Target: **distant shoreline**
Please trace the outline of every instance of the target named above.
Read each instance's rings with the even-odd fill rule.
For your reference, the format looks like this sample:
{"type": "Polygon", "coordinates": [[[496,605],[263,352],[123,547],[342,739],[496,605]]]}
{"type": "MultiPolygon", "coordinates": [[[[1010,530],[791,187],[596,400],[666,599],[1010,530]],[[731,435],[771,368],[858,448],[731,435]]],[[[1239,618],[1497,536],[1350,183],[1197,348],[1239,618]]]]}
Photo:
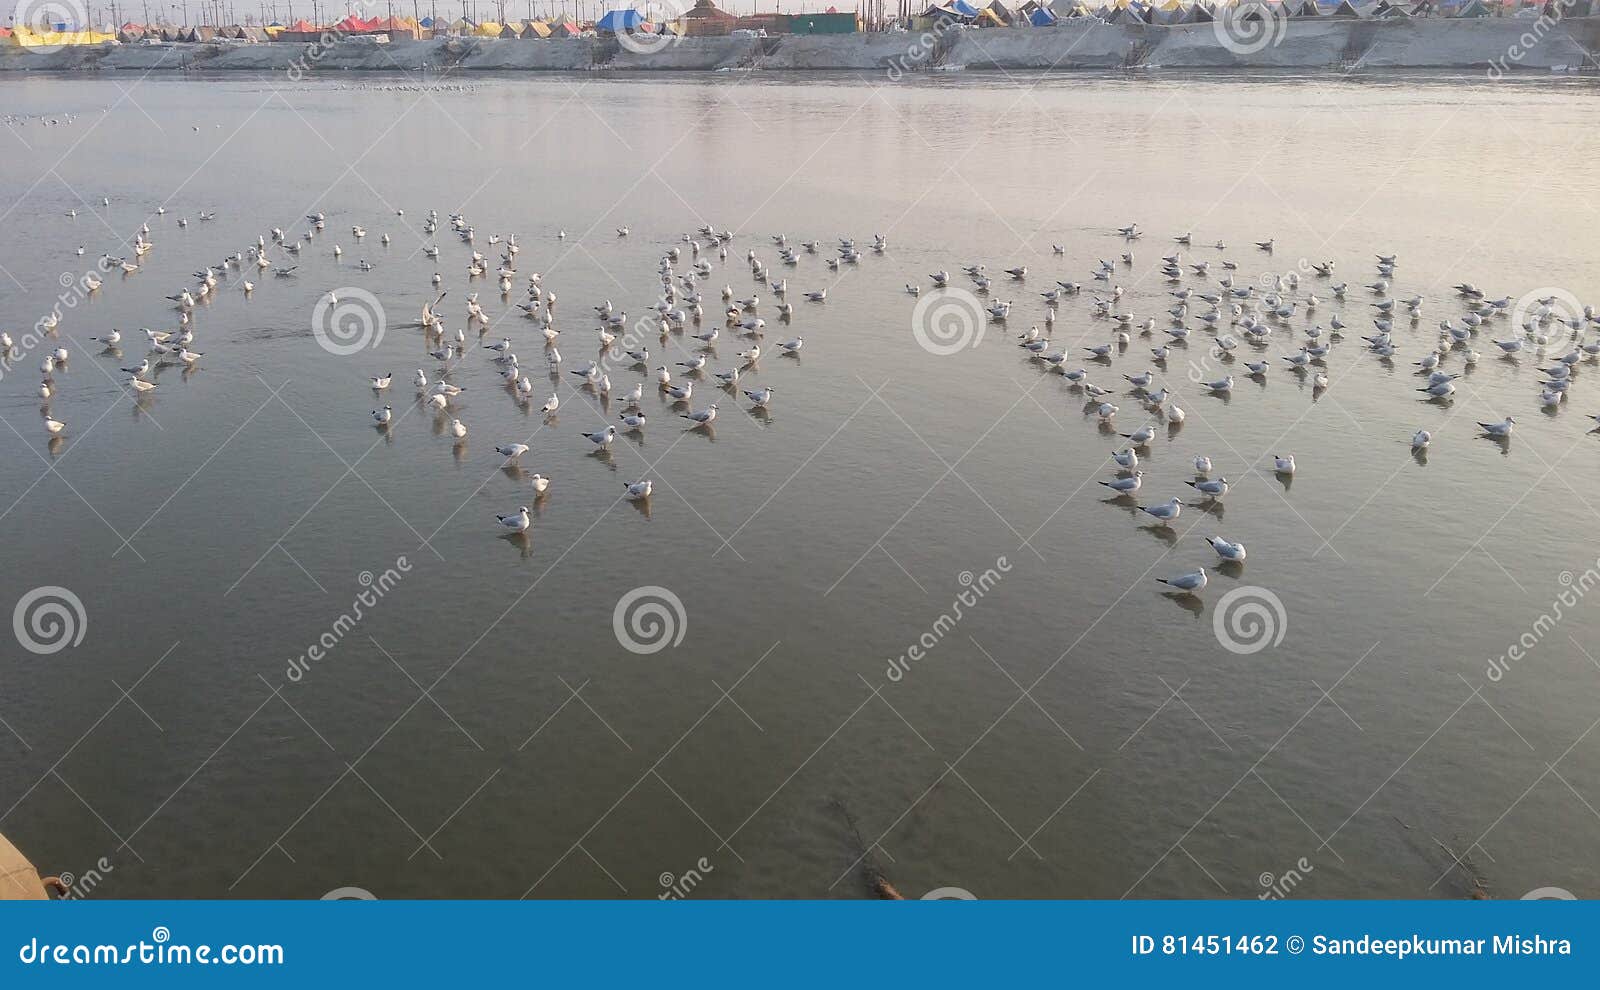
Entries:
{"type": "Polygon", "coordinates": [[[189,43],[77,46],[46,53],[0,46],[0,72],[179,71],[285,73],[295,80],[336,73],[604,72],[881,72],[890,76],[970,70],[1061,72],[1092,70],[1292,69],[1336,71],[1430,69],[1477,70],[1493,78],[1517,72],[1596,71],[1600,68],[1600,16],[1551,21],[1526,18],[1364,20],[1296,17],[1272,23],[1265,38],[1233,39],[1215,24],[1169,25],[1111,24],[1079,17],[1051,28],[742,37],[691,37],[646,54],[628,50],[610,38],[532,40],[449,38],[381,44],[347,38],[325,46],[309,43],[189,43]]]}

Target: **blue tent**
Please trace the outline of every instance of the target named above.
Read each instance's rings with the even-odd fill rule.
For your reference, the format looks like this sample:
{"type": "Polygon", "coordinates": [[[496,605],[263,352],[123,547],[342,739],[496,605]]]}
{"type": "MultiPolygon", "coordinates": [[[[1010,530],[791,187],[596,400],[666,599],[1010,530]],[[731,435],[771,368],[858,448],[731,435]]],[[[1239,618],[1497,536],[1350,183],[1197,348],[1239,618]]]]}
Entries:
{"type": "Polygon", "coordinates": [[[419,26],[427,28],[431,28],[433,25],[433,19],[430,17],[423,17],[419,22],[419,26]]]}
{"type": "Polygon", "coordinates": [[[609,10],[596,24],[596,31],[619,33],[632,30],[645,23],[644,16],[638,11],[630,9],[609,10]]]}
{"type": "Polygon", "coordinates": [[[1051,26],[1055,24],[1057,19],[1053,13],[1042,7],[1035,9],[1030,16],[1030,22],[1033,26],[1038,27],[1051,26]]]}
{"type": "Polygon", "coordinates": [[[950,4],[951,8],[965,16],[970,17],[977,17],[979,10],[968,3],[964,0],[955,0],[950,4]]]}

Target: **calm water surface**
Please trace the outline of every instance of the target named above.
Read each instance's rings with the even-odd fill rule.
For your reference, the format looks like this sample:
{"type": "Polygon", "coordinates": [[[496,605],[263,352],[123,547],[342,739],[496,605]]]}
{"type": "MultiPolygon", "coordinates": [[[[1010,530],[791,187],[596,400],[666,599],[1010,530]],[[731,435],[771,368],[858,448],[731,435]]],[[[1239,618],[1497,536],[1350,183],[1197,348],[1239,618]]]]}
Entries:
{"type": "MultiPolygon", "coordinates": [[[[1452,405],[1419,404],[1409,372],[1466,279],[1495,296],[1561,290],[1600,303],[1592,161],[1600,90],[1564,79],[1488,86],[1454,79],[962,78],[893,86],[847,77],[704,79],[476,78],[468,90],[392,90],[239,78],[189,79],[0,78],[7,113],[77,116],[68,125],[8,124],[0,136],[0,327],[19,337],[100,252],[121,253],[147,219],[156,249],[60,321],[72,357],[49,412],[69,429],[50,445],[40,422],[36,348],[0,379],[1,604],[56,585],[83,602],[83,641],[46,657],[0,644],[0,828],[51,873],[112,865],[95,896],[315,897],[348,885],[382,896],[655,897],[698,875],[692,897],[863,897],[862,854],[909,896],[957,886],[981,897],[1256,897],[1293,875],[1293,897],[1458,897],[1478,881],[1502,898],[1547,885],[1600,894],[1600,619],[1587,601],[1539,621],[1594,562],[1599,447],[1588,371],[1556,414],[1537,410],[1538,359],[1483,356],[1452,405]],[[1113,230],[1134,220],[1150,232],[1113,276],[1139,320],[1171,305],[1156,268],[1174,233],[1194,230],[1196,259],[1237,260],[1239,284],[1335,258],[1338,281],[1370,282],[1374,253],[1400,255],[1394,295],[1427,297],[1421,323],[1398,323],[1399,359],[1381,364],[1352,333],[1326,360],[1333,387],[1319,397],[1282,367],[1218,400],[1190,383],[1226,371],[1195,342],[1161,376],[1191,415],[1149,445],[1143,501],[1182,495],[1198,452],[1236,485],[1221,509],[1191,509],[1167,532],[1103,495],[1114,438],[1086,416],[1084,398],[1013,345],[1045,312],[1037,293],[1128,249],[1113,230]],[[747,381],[779,390],[769,416],[724,396],[714,433],[692,432],[650,391],[648,430],[598,457],[579,436],[617,416],[563,379],[560,418],[545,426],[536,408],[552,388],[535,328],[490,283],[466,284],[467,247],[443,230],[437,261],[420,253],[427,210],[466,213],[479,232],[519,235],[519,266],[556,291],[567,367],[595,356],[591,305],[609,299],[633,319],[656,301],[656,260],[702,222],[737,233],[707,288],[761,293],[740,259],[754,247],[792,289],[831,288],[784,328],[767,302],[768,342],[804,335],[803,358],[765,357],[747,381]],[[329,218],[292,279],[260,277],[250,298],[231,283],[195,313],[199,370],[164,369],[157,394],[137,404],[117,387],[139,328],[175,325],[168,293],[276,225],[297,236],[315,209],[329,218]],[[516,404],[474,338],[455,372],[465,444],[414,403],[410,375],[438,370],[414,324],[441,271],[452,332],[473,287],[536,381],[533,407],[516,404]],[[918,347],[904,284],[973,262],[1029,268],[1008,321],[952,355],[918,347]],[[347,286],[373,292],[388,315],[382,342],[356,356],[330,356],[310,333],[317,298],[347,286]],[[623,648],[612,626],[618,599],[648,585],[682,600],[681,643],[645,656],[623,648]],[[1212,623],[1223,594],[1251,585],[1282,602],[1281,643],[1244,655],[1221,646],[1212,623]],[[770,234],[798,240],[888,234],[890,250],[831,274],[816,256],[778,267],[770,234]],[[500,469],[495,443],[529,442],[523,468],[555,478],[526,542],[499,538],[493,516],[532,502],[526,477],[500,469]],[[1153,579],[1212,564],[1211,533],[1247,543],[1250,559],[1194,599],[1167,598],[1153,579]],[[396,568],[399,581],[355,623],[340,623],[368,576],[396,568]],[[391,371],[396,424],[375,433],[366,377],[391,371]],[[331,629],[337,645],[295,682],[287,668],[331,629]],[[1509,446],[1475,437],[1474,420],[1519,419],[1509,446]],[[616,500],[625,481],[657,480],[649,511],[616,500]],[[1291,484],[1273,476],[1270,456],[1293,451],[1301,468],[1291,484]],[[89,341],[116,325],[128,336],[119,359],[89,341]],[[891,680],[888,663],[922,640],[933,646],[891,680]],[[1489,664],[1520,638],[1533,648],[1489,677],[1489,664]],[[1436,434],[1425,462],[1408,452],[1416,428],[1436,434]]],[[[1060,306],[1058,344],[1110,340],[1086,293],[1060,306]]],[[[1320,309],[1370,333],[1365,292],[1340,305],[1309,275],[1320,309]]],[[[1108,386],[1150,365],[1139,338],[1094,379],[1108,386]]],[[[725,368],[744,344],[723,337],[710,365],[725,368]]],[[[1263,353],[1278,364],[1296,332],[1285,328],[1263,353]]],[[[649,345],[679,361],[693,341],[649,345]]],[[[1123,396],[1123,430],[1145,420],[1123,396]]]]}

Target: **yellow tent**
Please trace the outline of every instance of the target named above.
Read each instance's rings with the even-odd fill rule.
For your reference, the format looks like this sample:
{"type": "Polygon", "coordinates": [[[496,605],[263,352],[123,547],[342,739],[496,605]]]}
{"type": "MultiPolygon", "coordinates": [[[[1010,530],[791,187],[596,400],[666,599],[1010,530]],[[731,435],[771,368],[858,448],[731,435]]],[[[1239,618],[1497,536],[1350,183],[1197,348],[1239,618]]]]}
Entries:
{"type": "Polygon", "coordinates": [[[551,30],[548,24],[542,21],[531,21],[526,24],[524,31],[524,37],[528,36],[529,32],[540,38],[549,38],[551,34],[551,30]]]}
{"type": "Polygon", "coordinates": [[[1166,3],[1159,5],[1158,9],[1165,12],[1169,12],[1177,10],[1183,10],[1184,6],[1181,0],[1167,0],[1166,3]]]}
{"type": "Polygon", "coordinates": [[[477,26],[477,27],[472,33],[477,36],[482,37],[499,37],[502,31],[502,25],[494,22],[485,22],[477,26]]]}
{"type": "Polygon", "coordinates": [[[52,48],[76,45],[96,45],[116,41],[116,35],[112,33],[89,31],[38,31],[26,26],[16,26],[11,36],[12,43],[23,48],[48,47],[52,48]]]}

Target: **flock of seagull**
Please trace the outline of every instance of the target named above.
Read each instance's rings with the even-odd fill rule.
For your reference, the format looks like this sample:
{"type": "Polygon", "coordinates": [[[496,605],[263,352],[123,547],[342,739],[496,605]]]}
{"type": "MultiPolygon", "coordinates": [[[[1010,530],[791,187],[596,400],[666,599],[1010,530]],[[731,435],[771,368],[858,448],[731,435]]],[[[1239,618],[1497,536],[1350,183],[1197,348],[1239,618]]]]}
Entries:
{"type": "MultiPolygon", "coordinates": [[[[1121,305],[1125,290],[1116,283],[1118,263],[1102,259],[1091,273],[1091,317],[1112,323],[1111,339],[1074,348],[1053,346],[1052,335],[1061,301],[1084,294],[1083,283],[1059,280],[1040,294],[1045,307],[1042,331],[1037,324],[1019,336],[1019,346],[1087,398],[1085,413],[1111,433],[1122,407],[1112,400],[1124,394],[1153,422],[1176,428],[1187,416],[1170,390],[1157,386],[1157,371],[1149,368],[1121,376],[1126,384],[1107,389],[1091,381],[1088,367],[1074,366],[1073,353],[1082,350],[1084,364],[1107,369],[1141,337],[1154,367],[1166,371],[1168,361],[1193,340],[1205,341],[1206,361],[1240,365],[1245,377],[1263,384],[1275,368],[1284,368],[1312,385],[1314,396],[1332,386],[1324,360],[1350,329],[1379,360],[1392,365],[1400,349],[1394,327],[1403,320],[1414,329],[1422,323],[1422,295],[1400,298],[1392,292],[1399,260],[1393,255],[1376,255],[1374,280],[1355,286],[1335,280],[1336,261],[1305,264],[1305,272],[1267,273],[1255,283],[1239,279],[1235,261],[1186,258],[1195,238],[1188,232],[1173,237],[1176,248],[1162,257],[1158,270],[1172,300],[1164,316],[1140,319],[1121,305]],[[1366,294],[1372,332],[1360,333],[1345,321],[1352,291],[1366,294]],[[1290,337],[1293,350],[1274,361],[1269,354],[1275,334],[1290,337]],[[1320,306],[1336,309],[1324,324],[1315,320],[1320,306]]],[[[1515,362],[1526,352],[1543,361],[1538,404],[1549,411],[1563,403],[1582,363],[1600,358],[1600,311],[1558,295],[1492,298],[1472,283],[1453,286],[1460,314],[1437,322],[1437,332],[1412,363],[1424,402],[1449,403],[1464,372],[1445,370],[1454,361],[1464,369],[1480,361],[1474,342],[1484,333],[1501,359],[1515,362]],[[1504,334],[1492,333],[1492,322],[1516,314],[1521,321],[1504,334]]],[[[1111,452],[1116,477],[1098,483],[1156,527],[1168,528],[1187,504],[1179,496],[1149,505],[1135,500],[1146,479],[1139,461],[1157,432],[1149,423],[1121,436],[1127,443],[1111,452]]],[[[1207,508],[1221,502],[1232,487],[1225,477],[1212,478],[1212,460],[1202,453],[1193,459],[1194,476],[1184,482],[1200,500],[1189,507],[1207,508]]],[[[1210,580],[1207,567],[1156,580],[1181,598],[1202,591],[1210,580]]],[[[1222,567],[1240,568],[1248,555],[1244,543],[1210,535],[1207,540],[1222,567]]],[[[961,266],[977,295],[991,296],[995,278],[982,263],[961,266]]],[[[1477,422],[1480,435],[1507,444],[1517,421],[1509,415],[1499,422],[1477,422]]],[[[1196,383],[1206,393],[1227,397],[1236,385],[1234,373],[1196,383]]],[[[1410,438],[1412,453],[1421,459],[1435,439],[1428,429],[1417,429],[1410,438]]],[[[1293,453],[1273,455],[1273,472],[1286,479],[1296,473],[1293,453]]],[[[986,318],[1002,324],[1011,316],[1012,300],[987,304],[986,318]]],[[[934,291],[951,289],[954,275],[944,269],[928,274],[934,291]]],[[[1128,247],[1145,235],[1136,223],[1115,231],[1128,247]]],[[[1026,282],[1028,269],[1022,265],[1002,272],[1007,284],[1026,282]]],[[[1270,257],[1276,244],[1270,239],[1253,243],[1256,250],[1270,257]]],[[[1121,269],[1133,268],[1132,249],[1121,254],[1121,269]]],[[[908,282],[906,293],[921,298],[923,286],[908,282]]],[[[1051,253],[1064,256],[1066,247],[1056,244],[1051,253]]],[[[1220,239],[1210,249],[1227,251],[1220,239]]]]}
{"type": "MultiPolygon", "coordinates": [[[[769,278],[766,264],[753,249],[746,258],[753,279],[774,297],[765,303],[757,292],[739,299],[727,285],[714,303],[701,284],[713,271],[712,253],[725,262],[734,234],[705,226],[662,253],[658,270],[658,299],[649,312],[632,322],[608,300],[594,308],[599,356],[568,369],[584,391],[608,401],[621,397],[620,425],[579,434],[592,450],[605,453],[622,433],[642,435],[649,419],[643,408],[646,380],[614,393],[609,371],[650,371],[652,359],[648,338],[658,335],[662,351],[677,334],[689,349],[684,360],[654,365],[655,389],[693,430],[710,431],[722,403],[693,406],[697,384],[733,396],[742,394],[754,412],[765,414],[778,390],[769,383],[741,389],[741,378],[759,369],[767,323],[760,314],[772,306],[780,323],[788,324],[795,315],[785,278],[769,278]],[[726,370],[709,367],[722,335],[748,342],[726,370]],[[705,325],[708,304],[723,311],[723,327],[705,325]]],[[[164,366],[180,365],[191,371],[201,360],[192,318],[205,300],[231,285],[250,297],[257,285],[250,278],[297,279],[299,266],[274,263],[273,255],[300,255],[327,227],[326,213],[307,214],[307,229],[295,238],[279,227],[257,237],[252,245],[193,273],[196,283],[166,297],[177,312],[176,329],[138,329],[149,352],[137,364],[122,367],[124,387],[141,401],[160,387],[150,376],[164,366]]],[[[465,325],[449,330],[441,306],[449,291],[441,291],[423,306],[419,323],[428,355],[440,364],[432,376],[419,367],[412,378],[419,404],[446,419],[445,428],[458,443],[469,435],[455,401],[467,389],[448,380],[469,352],[468,331],[485,337],[494,321],[473,291],[467,295],[465,325]]],[[[507,301],[519,276],[517,235],[488,234],[486,244],[499,250],[497,262],[474,247],[480,235],[463,215],[451,215],[446,222],[468,251],[467,279],[492,279],[507,301]]],[[[526,275],[526,300],[512,309],[536,325],[552,384],[562,382],[556,295],[538,271],[526,275]]],[[[507,335],[496,342],[479,344],[518,403],[531,407],[535,387],[507,335]]],[[[46,430],[57,443],[67,424],[49,414],[58,385],[52,374],[71,360],[68,347],[52,347],[41,361],[39,390],[46,430]]],[[[133,237],[131,257],[101,256],[99,269],[127,277],[140,271],[143,257],[154,248],[147,220],[133,237]]],[[[105,354],[120,357],[123,341],[140,339],[115,328],[93,337],[105,354]]],[[[531,525],[530,508],[495,517],[500,530],[523,534],[531,525]]],[[[524,442],[505,442],[494,447],[506,468],[516,467],[531,448],[524,442]]],[[[655,488],[649,477],[624,484],[623,499],[647,503],[655,488]]],[[[806,341],[797,336],[770,344],[778,356],[798,357],[806,341]]],[[[559,387],[538,408],[547,426],[554,423],[561,403],[559,387]]],[[[387,433],[397,416],[389,404],[372,410],[374,426],[387,433]]],[[[367,379],[375,396],[387,395],[396,377],[389,372],[367,379]]],[[[42,335],[57,336],[62,314],[53,311],[36,324],[42,335]]],[[[798,255],[782,236],[774,238],[781,263],[795,266],[798,255]]],[[[529,480],[536,500],[549,492],[553,479],[537,472],[529,480]]],[[[0,359],[17,359],[12,335],[0,331],[0,359]]],[[[860,253],[847,238],[838,251],[843,263],[859,262],[860,253]]],[[[421,229],[433,238],[442,225],[437,211],[430,211],[421,229]]],[[[86,293],[99,293],[105,282],[91,272],[80,283],[86,293]]],[[[803,293],[806,303],[825,303],[826,289],[803,293]]],[[[358,223],[349,228],[358,245],[368,234],[358,223]]],[[[441,257],[437,241],[421,250],[429,259],[441,257]]],[[[330,308],[340,304],[336,289],[323,297],[330,308]]],[[[445,279],[436,271],[430,279],[436,290],[445,279]]],[[[370,272],[374,266],[362,258],[355,267],[370,272]]],[[[881,254],[887,244],[880,236],[872,247],[881,254]]],[[[199,221],[215,220],[216,213],[200,212],[199,221]]],[[[801,249],[816,254],[816,242],[807,242],[801,249]]],[[[335,243],[330,252],[337,260],[344,250],[335,243]]],[[[630,229],[621,226],[616,236],[627,237],[630,229]]]]}
{"type": "MultiPolygon", "coordinates": [[[[1241,283],[1234,261],[1185,258],[1195,239],[1185,232],[1157,268],[1172,301],[1164,315],[1139,319],[1123,305],[1124,290],[1115,277],[1134,266],[1131,249],[1117,262],[1102,260],[1089,275],[1093,288],[1060,279],[1041,293],[1044,322],[1017,336],[1021,349],[1087,399],[1085,413],[1110,434],[1124,405],[1134,404],[1150,419],[1111,453],[1116,475],[1099,483],[1148,521],[1168,528],[1186,508],[1182,497],[1146,504],[1135,499],[1146,483],[1141,461],[1162,422],[1175,429],[1187,415],[1157,375],[1192,340],[1205,342],[1206,357],[1259,382],[1284,366],[1318,394],[1331,386],[1324,360],[1352,327],[1344,319],[1356,305],[1369,309],[1372,332],[1359,334],[1369,352],[1390,365],[1399,353],[1395,324],[1421,325],[1423,296],[1398,297],[1391,289],[1399,263],[1394,255],[1377,255],[1374,280],[1355,286],[1335,280],[1336,262],[1327,261],[1241,283]],[[1089,317],[1111,324],[1109,339],[1072,348],[1054,346],[1053,331],[1062,302],[1089,292],[1089,317]],[[1152,367],[1121,375],[1124,383],[1108,389],[1090,380],[1089,365],[1104,371],[1132,348],[1141,337],[1152,367]],[[1287,335],[1292,352],[1271,360],[1271,344],[1287,335]],[[1333,311],[1325,324],[1315,321],[1322,306],[1333,311]]],[[[618,424],[579,434],[589,450],[607,452],[620,434],[642,435],[650,419],[642,407],[647,390],[657,392],[692,430],[711,430],[722,402],[694,403],[709,389],[717,400],[742,394],[753,412],[764,412],[776,398],[776,385],[741,388],[742,378],[760,366],[767,326],[764,311],[787,325],[796,313],[787,282],[752,247],[744,257],[756,290],[741,298],[729,284],[717,294],[705,286],[719,262],[727,262],[735,234],[704,224],[659,255],[654,305],[633,321],[608,300],[592,307],[597,357],[567,368],[558,347],[557,296],[538,271],[519,275],[517,235],[483,237],[497,258],[478,251],[480,235],[464,216],[429,212],[422,226],[427,258],[439,259],[438,235],[443,222],[467,250],[467,280],[493,282],[507,303],[519,278],[525,280],[526,300],[502,311],[533,323],[552,384],[562,382],[564,368],[589,395],[620,400],[618,424]],[[737,361],[720,370],[710,365],[723,336],[740,341],[737,361]],[[652,336],[663,353],[677,345],[686,359],[668,362],[649,349],[652,336]],[[611,372],[648,376],[614,391],[611,372]]],[[[1564,312],[1562,298],[1494,298],[1469,283],[1455,285],[1457,308],[1412,362],[1424,402],[1449,403],[1464,369],[1481,359],[1474,345],[1483,335],[1507,362],[1531,351],[1542,361],[1539,404],[1547,409],[1563,403],[1584,362],[1600,359],[1600,312],[1564,312]],[[1490,329],[1515,311],[1522,321],[1497,334],[1490,329]]],[[[271,255],[298,256],[326,229],[327,216],[318,211],[297,238],[276,227],[246,248],[194,272],[195,283],[167,297],[178,313],[174,330],[139,329],[147,356],[123,370],[125,387],[139,400],[158,390],[150,372],[171,364],[190,370],[202,359],[191,320],[199,304],[226,286],[251,294],[257,278],[294,279],[298,266],[274,262],[271,255]]],[[[449,379],[471,351],[481,351],[518,403],[531,410],[536,388],[517,355],[513,334],[484,344],[494,320],[473,292],[467,293],[464,326],[448,329],[442,307],[449,291],[438,291],[423,307],[418,325],[436,371],[417,368],[411,380],[421,407],[434,411],[457,442],[469,435],[455,400],[466,390],[449,379]],[[477,329],[479,343],[469,346],[467,332],[477,329]]],[[[877,234],[863,249],[847,236],[832,244],[771,235],[779,266],[795,268],[803,255],[820,255],[831,273],[858,264],[866,252],[885,254],[888,240],[877,234]]],[[[1193,477],[1184,481],[1205,508],[1224,500],[1231,487],[1203,454],[1193,458],[1193,477]]],[[[66,425],[49,413],[58,386],[51,373],[71,359],[67,347],[56,346],[40,362],[45,431],[57,439],[66,425]]],[[[133,275],[152,246],[148,221],[134,237],[132,257],[102,256],[100,270],[133,275]]],[[[1213,535],[1206,540],[1223,566],[1242,566],[1248,550],[1239,542],[1213,535]]],[[[1159,580],[1182,596],[1205,589],[1209,572],[1203,568],[1159,580]]],[[[520,535],[533,525],[528,504],[495,516],[498,530],[520,535]]],[[[961,266],[976,295],[989,298],[998,275],[978,263],[961,266]]],[[[504,441],[493,448],[505,467],[519,469],[529,444],[504,441]]],[[[1508,443],[1516,422],[1508,415],[1502,421],[1477,423],[1484,436],[1508,443]]],[[[648,477],[625,483],[622,498],[647,503],[655,485],[648,477]]],[[[1227,396],[1237,382],[1232,371],[1197,384],[1207,393],[1227,396]]],[[[536,409],[553,425],[562,403],[558,387],[536,409]]],[[[371,412],[375,427],[387,433],[397,416],[387,403],[371,412]]],[[[124,334],[114,328],[93,340],[118,357],[124,334]]],[[[387,396],[396,378],[389,371],[366,382],[376,396],[387,396]]],[[[1004,325],[1014,302],[986,304],[986,319],[1004,325]]],[[[772,344],[779,356],[798,356],[805,339],[797,336],[772,344]]],[[[1273,456],[1273,470],[1286,478],[1297,471],[1292,453],[1273,456]]],[[[932,292],[953,289],[954,276],[943,270],[929,274],[932,292]]],[[[1410,437],[1412,451],[1421,457],[1435,438],[1420,428],[1410,437]]],[[[534,501],[550,492],[551,476],[529,475],[534,501]]],[[[36,325],[45,336],[56,336],[61,314],[52,312],[36,325]]],[[[1026,266],[1004,270],[1006,283],[1018,286],[1029,278],[1026,266]]],[[[12,336],[0,331],[0,358],[16,360],[12,336]]],[[[826,303],[827,287],[796,294],[806,304],[826,303]]],[[[1115,231],[1130,246],[1144,235],[1136,223],[1115,231]]],[[[91,273],[81,285],[92,294],[104,283],[91,273]]],[[[350,233],[359,245],[368,232],[356,223],[350,233]]],[[[1268,239],[1253,246],[1269,256],[1275,243],[1268,239]]],[[[920,283],[907,283],[906,294],[921,297],[920,283]]],[[[444,277],[435,271],[430,282],[437,291],[444,277]]]]}

